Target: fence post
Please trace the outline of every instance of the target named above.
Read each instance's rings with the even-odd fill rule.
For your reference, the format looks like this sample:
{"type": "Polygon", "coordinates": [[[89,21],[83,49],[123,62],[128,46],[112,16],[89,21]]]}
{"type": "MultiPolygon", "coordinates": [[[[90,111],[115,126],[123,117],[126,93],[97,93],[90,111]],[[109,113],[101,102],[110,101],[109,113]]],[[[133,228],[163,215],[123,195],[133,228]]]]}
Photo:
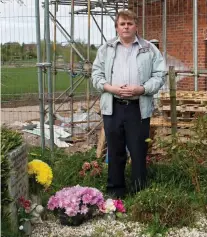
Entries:
{"type": "Polygon", "coordinates": [[[174,66],[169,66],[169,75],[170,91],[170,99],[171,115],[171,126],[172,136],[174,137],[176,135],[177,131],[177,120],[176,103],[176,79],[175,70],[174,66]]]}

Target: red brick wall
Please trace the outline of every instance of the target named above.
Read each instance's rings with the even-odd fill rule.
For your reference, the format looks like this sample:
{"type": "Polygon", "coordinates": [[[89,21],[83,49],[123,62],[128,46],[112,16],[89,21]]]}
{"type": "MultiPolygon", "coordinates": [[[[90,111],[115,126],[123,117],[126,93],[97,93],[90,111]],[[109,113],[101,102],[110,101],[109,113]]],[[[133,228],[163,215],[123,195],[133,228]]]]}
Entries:
{"type": "MultiPolygon", "coordinates": [[[[177,59],[176,68],[179,69],[193,69],[193,1],[179,0],[167,0],[167,54],[173,57],[174,60],[177,59]]],[[[162,12],[161,1],[153,1],[145,5],[145,38],[149,40],[152,39],[158,39],[160,42],[160,49],[162,52],[162,12]]],[[[207,54],[206,50],[207,50],[205,39],[207,39],[207,1],[203,0],[198,0],[198,68],[203,69],[207,68],[206,56],[207,54]]],[[[133,10],[138,16],[139,21],[138,28],[139,34],[143,37],[142,30],[142,5],[140,0],[129,0],[129,8],[133,10]]],[[[194,90],[194,78],[192,77],[190,78],[185,78],[179,81],[177,85],[178,89],[194,90]]],[[[207,90],[207,78],[199,78],[198,81],[199,84],[198,87],[199,90],[207,90]]],[[[169,59],[168,62],[173,64],[169,59]]]]}

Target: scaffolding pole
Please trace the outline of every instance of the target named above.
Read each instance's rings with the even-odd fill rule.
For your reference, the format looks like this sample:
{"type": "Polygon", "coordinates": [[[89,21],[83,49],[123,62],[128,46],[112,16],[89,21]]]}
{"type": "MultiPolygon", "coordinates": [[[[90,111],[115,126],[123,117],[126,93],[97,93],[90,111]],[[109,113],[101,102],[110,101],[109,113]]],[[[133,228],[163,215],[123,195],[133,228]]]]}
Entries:
{"type": "MultiPolygon", "coordinates": [[[[89,74],[87,77],[87,129],[89,132],[90,126],[90,120],[89,122],[90,118],[90,85],[89,74]]],[[[89,64],[90,60],[90,24],[91,26],[90,21],[90,13],[91,9],[90,8],[90,0],[88,0],[88,40],[87,55],[87,60],[89,64]]]]}
{"type": "Polygon", "coordinates": [[[46,38],[45,36],[46,42],[46,58],[47,62],[46,62],[45,66],[47,69],[48,88],[48,95],[49,113],[49,117],[50,135],[50,148],[53,153],[54,149],[54,137],[53,118],[53,101],[52,103],[53,95],[53,90],[51,76],[51,51],[50,34],[49,15],[49,0],[45,0],[45,24],[46,38]]]}
{"type": "Polygon", "coordinates": [[[73,87],[74,87],[73,83],[74,67],[74,57],[73,53],[74,53],[72,45],[74,44],[74,0],[71,0],[71,39],[70,56],[70,81],[71,91],[70,95],[71,93],[70,102],[70,107],[71,115],[70,113],[71,119],[71,134],[73,137],[73,111],[74,113],[73,108],[73,101],[74,103],[73,96],[73,87]]]}
{"type": "Polygon", "coordinates": [[[195,91],[198,91],[198,4],[197,0],[193,0],[193,56],[194,72],[195,75],[194,80],[194,87],[195,91]]]}
{"type": "MultiPolygon", "coordinates": [[[[104,37],[103,30],[103,8],[101,8],[101,33],[104,37]]],[[[103,37],[101,37],[101,45],[103,45],[103,37]]],[[[103,5],[103,0],[101,0],[101,4],[103,5]]]]}
{"type": "Polygon", "coordinates": [[[145,0],[142,0],[142,35],[144,39],[145,37],[145,0]]]}
{"type": "Polygon", "coordinates": [[[163,56],[165,64],[166,66],[167,64],[167,0],[163,0],[162,3],[162,23],[163,31],[162,29],[163,35],[162,35],[163,37],[163,56]]]}
{"type": "MultiPolygon", "coordinates": [[[[55,96],[56,80],[56,32],[57,28],[56,25],[56,21],[54,23],[54,33],[53,48],[53,111],[55,111],[55,96]]],[[[56,19],[57,5],[58,7],[57,3],[57,1],[54,7],[54,18],[56,19]]]]}
{"type": "Polygon", "coordinates": [[[39,100],[40,118],[40,126],[41,144],[42,152],[44,151],[45,147],[45,141],[44,124],[44,98],[43,93],[44,95],[43,86],[42,68],[41,65],[42,61],[41,52],[41,46],[40,27],[40,19],[39,4],[39,0],[35,0],[35,10],[36,28],[36,32],[37,50],[37,54],[38,80],[38,92],[39,100]]]}

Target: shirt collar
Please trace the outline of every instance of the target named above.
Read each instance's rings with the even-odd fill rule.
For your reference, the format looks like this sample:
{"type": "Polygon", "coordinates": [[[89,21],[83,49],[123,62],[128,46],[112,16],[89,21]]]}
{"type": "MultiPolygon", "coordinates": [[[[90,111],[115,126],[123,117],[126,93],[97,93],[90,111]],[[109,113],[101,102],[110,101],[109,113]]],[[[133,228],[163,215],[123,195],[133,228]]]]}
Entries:
{"type": "MultiPolygon", "coordinates": [[[[135,36],[135,38],[133,42],[132,43],[132,44],[136,44],[136,42],[139,46],[140,44],[137,36],[135,36]]],[[[120,37],[118,37],[117,42],[117,43],[121,43],[121,41],[120,37]]]]}

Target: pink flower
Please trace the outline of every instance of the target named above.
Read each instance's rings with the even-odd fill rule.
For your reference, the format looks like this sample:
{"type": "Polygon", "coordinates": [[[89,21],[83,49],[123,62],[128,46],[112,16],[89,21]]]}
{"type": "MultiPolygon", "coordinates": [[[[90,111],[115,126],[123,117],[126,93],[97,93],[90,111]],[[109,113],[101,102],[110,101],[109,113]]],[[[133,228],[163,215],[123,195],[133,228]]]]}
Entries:
{"type": "Polygon", "coordinates": [[[88,211],[88,207],[86,205],[82,205],[81,208],[80,213],[82,214],[86,214],[88,211]]]}
{"type": "Polygon", "coordinates": [[[91,166],[92,165],[88,162],[85,162],[82,167],[82,168],[84,171],[89,170],[90,170],[91,166]]]}
{"type": "Polygon", "coordinates": [[[91,199],[91,195],[87,194],[85,194],[84,196],[83,194],[82,200],[84,204],[86,204],[90,203],[91,199]]]}
{"type": "Polygon", "coordinates": [[[86,175],[84,170],[81,170],[79,173],[80,176],[83,177],[86,175]]]}
{"type": "Polygon", "coordinates": [[[114,204],[116,208],[117,212],[122,212],[120,213],[126,212],[125,207],[124,209],[124,205],[122,201],[123,200],[114,200],[114,204]]]}
{"type": "Polygon", "coordinates": [[[56,208],[57,204],[58,204],[57,199],[55,196],[51,196],[48,202],[47,206],[49,210],[54,210],[56,208]]]}
{"type": "Polygon", "coordinates": [[[65,213],[69,216],[76,216],[77,213],[76,212],[73,208],[69,207],[65,209],[65,213]]]}
{"type": "Polygon", "coordinates": [[[91,164],[94,168],[99,168],[99,165],[97,161],[92,161],[91,164]]]}
{"type": "Polygon", "coordinates": [[[95,168],[91,171],[90,176],[96,176],[101,174],[101,169],[99,168],[95,168]]]}
{"type": "Polygon", "coordinates": [[[104,213],[119,212],[123,213],[126,212],[125,207],[124,209],[124,205],[122,201],[123,200],[119,200],[107,199],[100,207],[100,211],[104,213]]]}
{"type": "Polygon", "coordinates": [[[55,195],[50,197],[47,207],[51,210],[58,209],[64,209],[66,214],[69,216],[75,216],[79,213],[84,214],[86,214],[91,206],[95,206],[99,209],[102,204],[104,201],[103,195],[98,189],[86,187],[82,187],[78,185],[77,186],[64,188],[56,193],[55,195]]]}

